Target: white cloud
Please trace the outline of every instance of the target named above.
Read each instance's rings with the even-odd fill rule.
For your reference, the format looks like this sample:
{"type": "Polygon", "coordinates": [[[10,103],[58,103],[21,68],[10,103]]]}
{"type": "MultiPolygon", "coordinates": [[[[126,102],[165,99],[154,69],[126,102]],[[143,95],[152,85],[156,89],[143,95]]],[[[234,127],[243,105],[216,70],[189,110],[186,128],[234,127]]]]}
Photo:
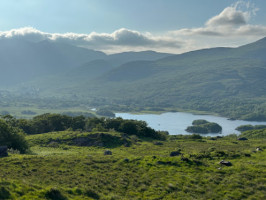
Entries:
{"type": "Polygon", "coordinates": [[[163,49],[171,47],[172,48],[180,48],[181,42],[165,36],[159,37],[154,36],[149,33],[142,33],[133,30],[129,30],[124,28],[117,30],[110,34],[106,33],[99,33],[93,32],[89,34],[65,33],[66,34],[52,33],[48,33],[42,32],[31,27],[26,27],[22,28],[9,30],[11,31],[0,32],[0,38],[21,38],[32,41],[36,42],[44,40],[48,40],[68,43],[74,45],[81,46],[92,49],[101,50],[107,52],[114,52],[116,48],[119,53],[121,47],[125,50],[132,50],[140,49],[144,50],[149,49],[156,49],[161,48],[163,49]]]}
{"type": "Polygon", "coordinates": [[[154,50],[164,52],[180,53],[197,49],[221,46],[237,46],[254,41],[266,36],[266,26],[260,25],[254,25],[249,23],[250,19],[255,16],[258,9],[253,4],[242,1],[238,1],[238,2],[226,8],[219,14],[210,18],[202,27],[182,29],[167,32],[160,35],[155,35],[151,33],[144,33],[123,28],[115,31],[112,33],[99,33],[93,32],[88,34],[68,33],[48,33],[37,30],[31,27],[26,27],[18,29],[14,29],[9,31],[0,32],[0,38],[22,38],[35,42],[43,40],[50,40],[60,42],[65,42],[70,44],[103,51],[107,53],[112,53],[116,52],[129,51],[154,50]]]}
{"type": "Polygon", "coordinates": [[[252,42],[256,40],[266,36],[266,26],[249,24],[250,18],[256,15],[256,13],[259,9],[249,2],[239,1],[238,2],[226,8],[219,14],[211,18],[206,22],[204,26],[196,28],[184,29],[177,30],[168,32],[172,37],[183,38],[183,40],[190,40],[190,49],[208,48],[218,46],[238,46],[247,43],[252,42]]]}
{"type": "Polygon", "coordinates": [[[219,15],[213,17],[206,22],[206,26],[208,27],[219,26],[236,26],[243,25],[247,23],[249,18],[250,18],[250,12],[248,11],[245,12],[237,9],[239,7],[235,6],[225,8],[219,15]]]}

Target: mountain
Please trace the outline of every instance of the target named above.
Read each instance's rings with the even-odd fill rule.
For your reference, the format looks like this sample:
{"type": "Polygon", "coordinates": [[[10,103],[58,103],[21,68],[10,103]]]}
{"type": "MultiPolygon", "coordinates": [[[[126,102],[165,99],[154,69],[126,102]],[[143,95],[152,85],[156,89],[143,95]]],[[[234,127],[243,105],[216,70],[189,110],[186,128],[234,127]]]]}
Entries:
{"type": "MultiPolygon", "coordinates": [[[[128,62],[118,66],[110,64],[99,64],[99,70],[102,71],[92,78],[83,79],[86,75],[90,77],[92,66],[81,68],[77,71],[73,70],[73,76],[76,76],[75,81],[70,84],[67,83],[61,84],[61,90],[57,89],[55,93],[54,89],[42,87],[44,94],[55,94],[60,90],[62,95],[77,95],[86,96],[89,98],[109,99],[105,103],[133,105],[144,107],[170,107],[186,109],[191,109],[217,113],[234,118],[254,119],[261,113],[265,113],[265,121],[266,119],[266,62],[265,58],[266,42],[265,38],[256,42],[236,48],[215,48],[199,50],[178,55],[171,55],[154,61],[140,60],[128,62]]],[[[97,68],[95,64],[94,69],[97,68]]]]}
{"type": "Polygon", "coordinates": [[[21,39],[0,39],[0,86],[4,86],[20,84],[23,82],[30,81],[34,79],[42,79],[46,76],[56,75],[61,77],[63,75],[67,76],[66,71],[72,70],[70,73],[75,73],[73,69],[77,69],[76,72],[86,70],[80,75],[82,76],[87,73],[91,74],[95,72],[94,77],[100,75],[97,73],[104,69],[101,66],[100,60],[104,61],[107,66],[117,66],[133,60],[156,60],[170,55],[172,54],[159,53],[151,51],[137,52],[126,52],[117,54],[107,55],[102,52],[79,47],[63,43],[45,40],[40,42],[32,42],[21,39]],[[88,71],[90,67],[94,68],[90,72],[88,71]],[[96,69],[98,64],[100,69],[96,69]]]}
{"type": "Polygon", "coordinates": [[[161,53],[153,51],[142,51],[140,52],[126,52],[114,54],[109,55],[107,59],[109,62],[116,66],[120,66],[121,65],[129,62],[142,60],[145,61],[152,61],[160,59],[173,55],[174,54],[162,53],[161,53]]]}
{"type": "MultiPolygon", "coordinates": [[[[174,108],[189,109],[218,113],[233,118],[237,118],[259,120],[266,119],[266,59],[265,55],[266,49],[266,37],[256,42],[235,48],[214,48],[198,50],[177,55],[162,54],[150,51],[142,52],[128,52],[110,55],[105,55],[99,52],[72,47],[78,51],[94,53],[93,60],[88,59],[85,63],[86,58],[78,60],[83,64],[73,66],[74,62],[78,56],[84,57],[78,52],[74,58],[72,51],[64,49],[59,50],[61,45],[54,49],[58,49],[53,53],[63,63],[62,54],[68,63],[59,65],[60,73],[47,77],[37,78],[30,82],[25,83],[23,87],[38,87],[39,95],[45,97],[54,96],[60,98],[69,98],[76,101],[86,99],[87,103],[91,100],[96,101],[98,105],[124,105],[133,107],[141,107],[174,108]],[[69,55],[74,61],[69,60],[66,55],[69,55]],[[62,71],[62,66],[66,66],[62,71]]],[[[54,67],[55,72],[58,68],[54,67]]]]}
{"type": "Polygon", "coordinates": [[[44,41],[36,43],[20,39],[0,39],[0,68],[1,72],[0,77],[0,85],[12,85],[41,76],[53,74],[68,70],[74,67],[82,64],[89,61],[102,58],[106,56],[104,53],[73,46],[71,45],[60,43],[55,43],[48,41],[44,41]]]}

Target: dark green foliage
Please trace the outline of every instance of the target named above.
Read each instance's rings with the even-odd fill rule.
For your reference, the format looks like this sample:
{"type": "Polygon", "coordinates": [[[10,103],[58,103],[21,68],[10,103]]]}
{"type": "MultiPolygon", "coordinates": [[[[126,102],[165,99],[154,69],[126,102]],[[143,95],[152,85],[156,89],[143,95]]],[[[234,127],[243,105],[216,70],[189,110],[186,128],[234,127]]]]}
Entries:
{"type": "Polygon", "coordinates": [[[2,200],[9,199],[11,195],[9,191],[3,186],[1,186],[0,189],[0,199],[2,200]]]}
{"type": "Polygon", "coordinates": [[[69,130],[90,131],[106,132],[112,130],[124,133],[128,135],[135,135],[139,137],[145,137],[154,139],[165,140],[168,133],[163,131],[156,131],[148,126],[146,122],[142,121],[132,120],[125,120],[121,118],[95,118],[97,117],[90,118],[86,118],[83,116],[69,117],[71,116],[56,114],[51,114],[47,113],[47,114],[40,115],[28,120],[24,119],[16,119],[11,116],[5,116],[4,119],[9,126],[16,127],[18,129],[22,129],[25,133],[30,134],[37,134],[69,130]]]}
{"type": "Polygon", "coordinates": [[[203,137],[197,134],[192,134],[191,137],[191,139],[203,139],[203,137]]]}
{"type": "Polygon", "coordinates": [[[66,200],[67,198],[63,196],[61,192],[59,192],[61,191],[55,188],[51,188],[51,189],[45,192],[45,197],[50,200],[66,200]]]}
{"type": "Polygon", "coordinates": [[[243,125],[238,127],[235,129],[241,132],[242,132],[250,130],[265,129],[266,127],[266,125],[254,125],[256,126],[250,125],[243,125]]]}
{"type": "Polygon", "coordinates": [[[263,139],[261,138],[266,138],[266,129],[256,129],[252,130],[249,130],[242,133],[241,134],[240,136],[243,137],[251,138],[255,138],[259,139],[259,138],[263,139]]]}
{"type": "Polygon", "coordinates": [[[153,129],[147,126],[147,123],[143,121],[131,120],[123,120],[122,118],[119,118],[115,119],[110,119],[106,121],[106,128],[113,129],[117,131],[125,133],[131,135],[136,135],[140,137],[148,137],[156,139],[162,139],[162,140],[166,139],[166,137],[167,133],[158,131],[156,131],[153,129]]]}
{"type": "Polygon", "coordinates": [[[187,127],[186,131],[192,133],[199,133],[203,134],[208,133],[208,131],[207,127],[198,125],[196,126],[191,126],[187,127]]]}
{"type": "Polygon", "coordinates": [[[62,112],[62,115],[65,115],[73,117],[83,116],[86,117],[97,117],[93,114],[88,112],[72,112],[68,111],[70,112],[62,112]]]}
{"type": "Polygon", "coordinates": [[[92,198],[98,200],[96,199],[100,199],[100,196],[95,192],[92,190],[88,189],[85,191],[85,195],[92,198]]]}
{"type": "Polygon", "coordinates": [[[219,124],[215,123],[209,122],[206,120],[195,120],[192,122],[193,126],[191,126],[187,127],[186,131],[193,133],[200,133],[204,134],[209,133],[219,133],[222,131],[222,127],[219,124]]]}
{"type": "Polygon", "coordinates": [[[245,131],[254,129],[254,126],[252,125],[242,125],[238,127],[235,129],[241,132],[244,132],[245,131]]]}
{"type": "Polygon", "coordinates": [[[70,127],[71,121],[71,117],[65,115],[55,114],[51,114],[47,113],[47,114],[40,115],[33,118],[32,123],[32,129],[33,127],[32,133],[38,134],[39,133],[43,133],[55,131],[61,131],[65,130],[70,127]]]}
{"type": "Polygon", "coordinates": [[[73,117],[65,115],[58,114],[54,114],[46,113],[47,114],[39,115],[37,116],[32,119],[27,120],[25,119],[19,119],[11,118],[5,119],[8,123],[21,129],[26,133],[29,134],[37,134],[50,132],[55,131],[63,131],[70,128],[74,130],[79,130],[77,129],[84,130],[85,128],[86,122],[86,118],[83,116],[79,116],[73,117]]]}
{"type": "Polygon", "coordinates": [[[192,125],[200,125],[204,124],[209,123],[208,121],[203,119],[198,119],[200,120],[194,120],[192,123],[192,125]]]}
{"type": "Polygon", "coordinates": [[[22,153],[26,153],[24,152],[28,149],[28,145],[24,135],[20,130],[16,128],[11,126],[5,121],[1,119],[0,120],[0,145],[3,146],[7,146],[8,148],[12,148],[18,150],[22,153]]]}

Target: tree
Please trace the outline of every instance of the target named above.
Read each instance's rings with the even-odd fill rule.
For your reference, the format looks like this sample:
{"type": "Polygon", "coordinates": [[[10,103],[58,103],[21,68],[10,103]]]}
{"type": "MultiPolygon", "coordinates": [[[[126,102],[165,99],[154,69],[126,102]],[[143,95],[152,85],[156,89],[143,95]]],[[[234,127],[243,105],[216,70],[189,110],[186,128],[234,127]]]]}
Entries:
{"type": "Polygon", "coordinates": [[[3,146],[7,146],[8,148],[12,148],[18,150],[22,153],[26,153],[24,152],[28,149],[28,145],[26,140],[25,139],[24,133],[23,133],[17,128],[11,126],[5,121],[1,119],[0,120],[0,145],[3,146]]]}

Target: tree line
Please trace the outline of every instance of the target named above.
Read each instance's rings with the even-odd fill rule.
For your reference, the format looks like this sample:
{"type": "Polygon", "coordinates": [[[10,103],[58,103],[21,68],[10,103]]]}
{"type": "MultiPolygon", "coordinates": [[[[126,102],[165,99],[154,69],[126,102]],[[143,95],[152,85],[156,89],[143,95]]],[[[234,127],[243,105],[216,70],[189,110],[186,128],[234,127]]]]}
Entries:
{"type": "Polygon", "coordinates": [[[71,116],[59,114],[53,114],[47,113],[35,117],[31,119],[17,119],[10,115],[1,116],[0,123],[0,145],[4,145],[21,151],[21,152],[25,152],[28,148],[27,143],[25,139],[25,134],[40,134],[49,132],[64,131],[66,130],[77,131],[77,130],[87,132],[97,131],[106,132],[111,130],[124,133],[130,135],[135,135],[141,137],[149,137],[155,139],[163,140],[166,138],[167,132],[160,131],[156,131],[148,126],[146,122],[142,121],[132,120],[128,120],[120,118],[104,118],[77,116],[71,116]]]}

